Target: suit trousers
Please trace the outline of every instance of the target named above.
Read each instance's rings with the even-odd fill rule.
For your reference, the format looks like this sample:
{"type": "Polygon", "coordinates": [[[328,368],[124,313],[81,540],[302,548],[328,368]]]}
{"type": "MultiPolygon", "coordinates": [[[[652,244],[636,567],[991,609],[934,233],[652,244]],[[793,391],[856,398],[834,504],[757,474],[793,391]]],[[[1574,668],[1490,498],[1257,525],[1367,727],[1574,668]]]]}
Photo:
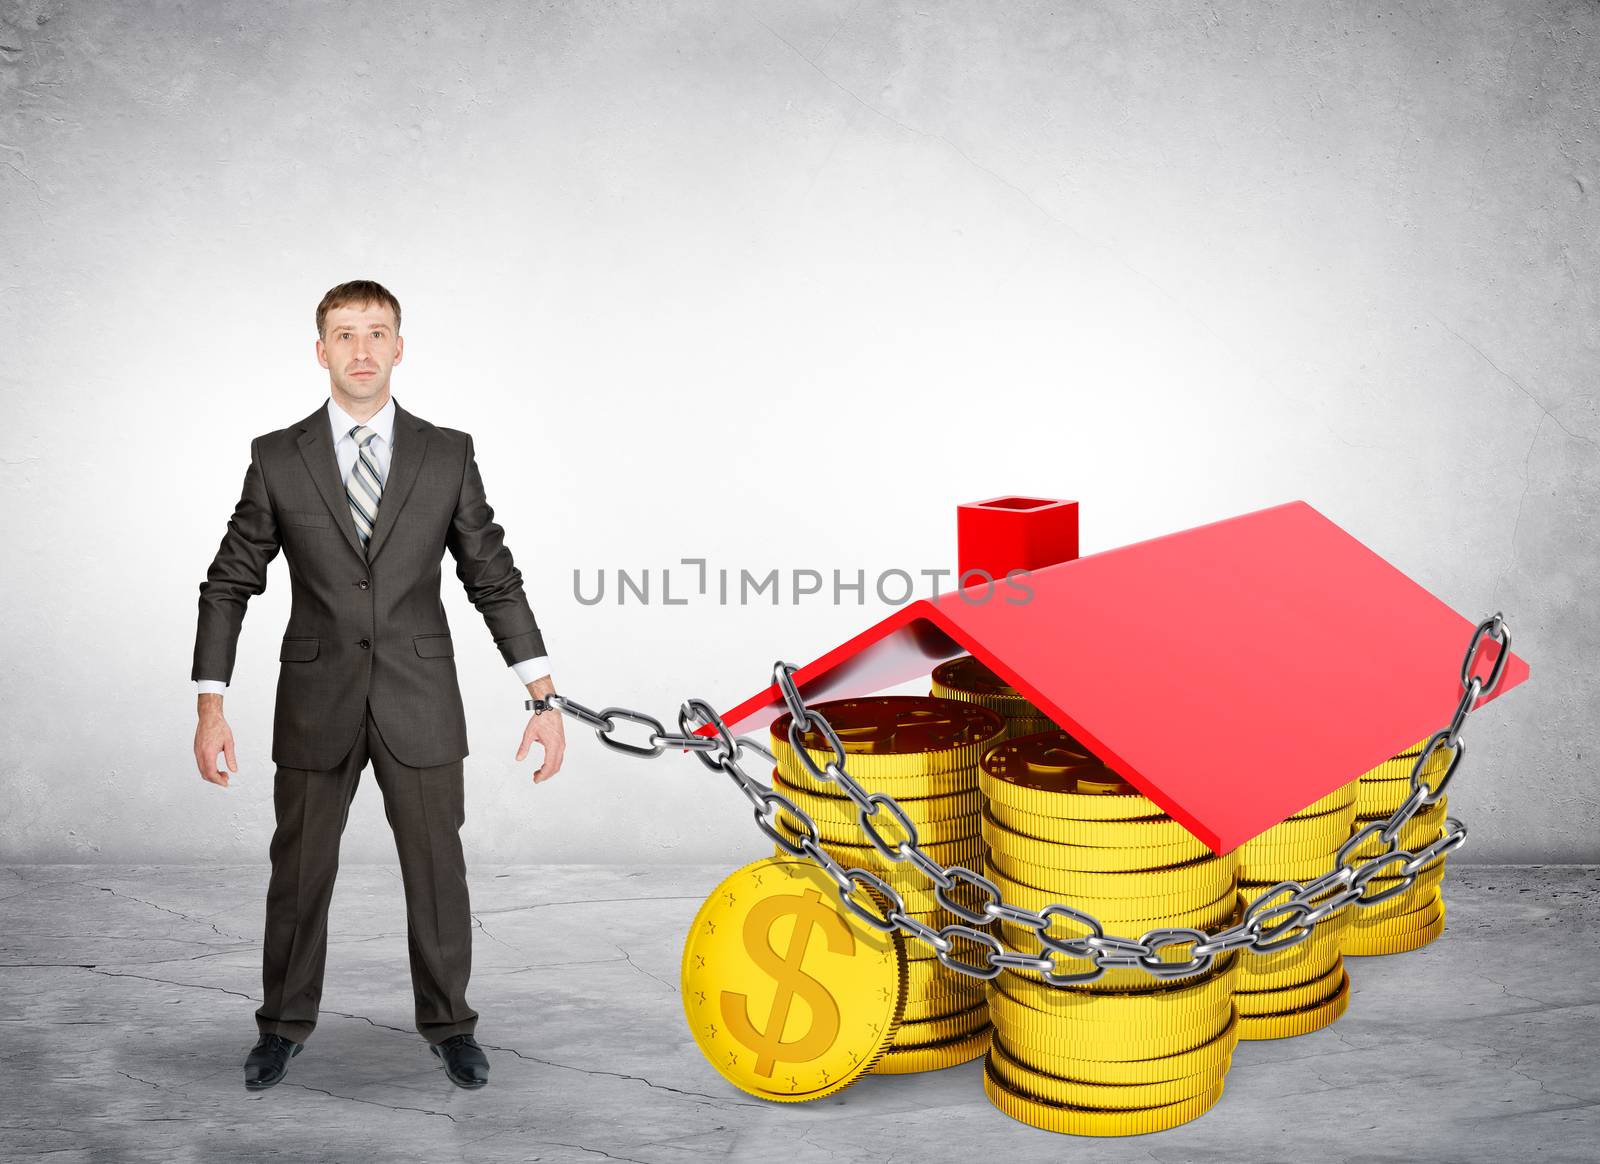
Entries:
{"type": "Polygon", "coordinates": [[[326,957],[328,916],[337,869],[339,846],[359,778],[370,758],[396,845],[405,897],[410,968],[417,1030],[432,1044],[475,1029],[478,1016],[464,998],[471,967],[472,923],[460,829],[464,821],[464,767],[463,760],[417,769],[403,764],[386,748],[368,705],[352,749],[338,766],[327,771],[277,767],[274,791],[276,826],[270,847],[271,869],[266,905],[263,965],[263,1003],[255,1013],[260,1034],[275,1033],[296,1042],[305,1042],[318,1018],[326,957]]]}

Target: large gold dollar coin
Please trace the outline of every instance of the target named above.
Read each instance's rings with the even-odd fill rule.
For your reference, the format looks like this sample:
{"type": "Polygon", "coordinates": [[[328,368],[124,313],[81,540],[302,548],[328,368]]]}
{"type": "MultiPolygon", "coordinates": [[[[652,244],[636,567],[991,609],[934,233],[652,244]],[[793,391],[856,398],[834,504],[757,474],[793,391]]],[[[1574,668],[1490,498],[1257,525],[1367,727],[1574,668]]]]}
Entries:
{"type": "MultiPolygon", "coordinates": [[[[924,696],[878,696],[820,702],[812,707],[828,721],[846,754],[845,769],[867,788],[894,793],[897,785],[919,776],[975,767],[982,752],[1004,736],[1004,719],[998,713],[975,704],[924,696]]],[[[787,736],[793,715],[785,711],[769,728],[779,766],[787,779],[798,765],[787,736]]],[[[799,737],[806,752],[821,766],[834,759],[833,749],[821,732],[813,728],[799,737]]]]}
{"type": "MultiPolygon", "coordinates": [[[[857,921],[839,901],[833,880],[811,860],[772,857],[749,864],[729,875],[698,910],[685,941],[681,970],[683,1006],[692,1036],[710,1064],[734,1086],[759,1097],[782,1102],[803,1101],[833,1094],[870,1070],[894,1040],[901,1024],[907,985],[902,932],[881,933],[857,921]]],[[[873,893],[877,908],[885,904],[873,893]]]]}

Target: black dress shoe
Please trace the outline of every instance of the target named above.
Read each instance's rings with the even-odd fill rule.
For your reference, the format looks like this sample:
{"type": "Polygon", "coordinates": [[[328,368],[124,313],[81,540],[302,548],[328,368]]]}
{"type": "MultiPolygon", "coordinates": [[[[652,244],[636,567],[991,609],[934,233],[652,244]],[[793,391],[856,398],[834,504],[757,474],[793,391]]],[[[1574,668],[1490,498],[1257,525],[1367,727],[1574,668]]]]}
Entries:
{"type": "Polygon", "coordinates": [[[247,1056],[244,1066],[245,1084],[249,1090],[262,1090],[277,1084],[285,1076],[290,1058],[300,1053],[304,1044],[293,1042],[276,1034],[263,1034],[247,1056]]]}
{"type": "Polygon", "coordinates": [[[437,1044],[430,1044],[430,1051],[442,1060],[448,1076],[458,1086],[470,1089],[480,1088],[488,1082],[489,1063],[486,1055],[472,1034],[460,1034],[446,1039],[437,1044]]]}

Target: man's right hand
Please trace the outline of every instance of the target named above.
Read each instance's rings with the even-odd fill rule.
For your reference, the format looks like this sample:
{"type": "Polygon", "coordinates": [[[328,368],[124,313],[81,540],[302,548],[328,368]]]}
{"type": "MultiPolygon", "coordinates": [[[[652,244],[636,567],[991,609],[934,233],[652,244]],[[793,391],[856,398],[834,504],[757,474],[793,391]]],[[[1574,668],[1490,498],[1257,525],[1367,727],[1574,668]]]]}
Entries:
{"type": "Polygon", "coordinates": [[[194,745],[194,752],[201,779],[225,787],[229,787],[229,772],[237,772],[237,767],[233,734],[221,711],[221,697],[216,695],[201,695],[199,716],[194,745]],[[219,752],[225,755],[227,771],[217,767],[219,752]]]}

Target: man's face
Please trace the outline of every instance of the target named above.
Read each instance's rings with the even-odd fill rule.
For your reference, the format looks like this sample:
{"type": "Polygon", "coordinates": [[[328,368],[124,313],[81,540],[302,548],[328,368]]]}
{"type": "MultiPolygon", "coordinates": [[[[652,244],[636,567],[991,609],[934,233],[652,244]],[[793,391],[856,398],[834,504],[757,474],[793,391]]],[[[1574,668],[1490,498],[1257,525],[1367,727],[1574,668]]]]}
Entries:
{"type": "Polygon", "coordinates": [[[388,391],[392,367],[402,361],[403,339],[397,334],[393,312],[386,305],[370,304],[337,307],[329,310],[325,319],[325,331],[316,346],[319,363],[329,370],[332,383],[347,397],[361,401],[382,399],[388,391]]]}

